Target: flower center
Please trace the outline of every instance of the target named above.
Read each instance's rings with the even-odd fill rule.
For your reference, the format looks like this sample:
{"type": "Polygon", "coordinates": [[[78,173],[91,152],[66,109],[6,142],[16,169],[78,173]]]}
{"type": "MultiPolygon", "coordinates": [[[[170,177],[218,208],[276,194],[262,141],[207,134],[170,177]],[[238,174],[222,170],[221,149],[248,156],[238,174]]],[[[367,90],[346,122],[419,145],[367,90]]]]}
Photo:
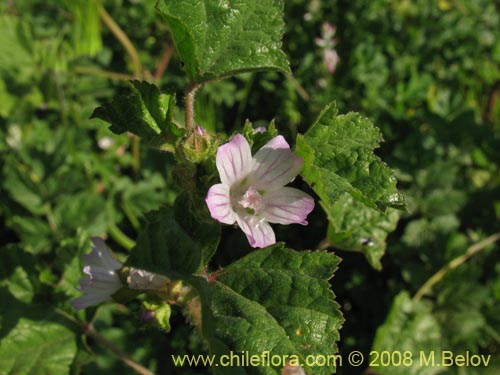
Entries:
{"type": "Polygon", "coordinates": [[[258,212],[263,206],[263,202],[262,195],[252,186],[250,186],[242,197],[238,202],[238,203],[248,211],[253,214],[258,212]]]}

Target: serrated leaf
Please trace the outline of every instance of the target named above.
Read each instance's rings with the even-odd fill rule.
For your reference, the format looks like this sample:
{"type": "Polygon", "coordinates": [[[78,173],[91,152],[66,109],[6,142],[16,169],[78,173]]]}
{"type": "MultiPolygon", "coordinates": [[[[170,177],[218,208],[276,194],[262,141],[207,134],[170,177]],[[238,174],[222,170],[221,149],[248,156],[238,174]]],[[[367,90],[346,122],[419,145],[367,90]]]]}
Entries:
{"type": "Polygon", "coordinates": [[[380,259],[384,252],[386,234],[395,228],[396,219],[387,208],[405,208],[404,200],[397,189],[394,174],[373,152],[382,140],[379,130],[367,119],[356,113],[350,113],[346,115],[338,115],[334,103],[326,107],[312,126],[304,135],[298,135],[297,139],[296,152],[305,160],[301,175],[321,199],[321,205],[326,213],[331,226],[330,235],[332,242],[342,248],[349,248],[360,250],[359,244],[365,236],[377,239],[376,247],[371,251],[364,251],[374,268],[380,269],[380,259]],[[351,209],[350,220],[358,220],[351,225],[344,215],[351,209]],[[354,207],[359,209],[358,215],[354,207]],[[363,224],[363,228],[355,226],[363,224]]]}
{"type": "Polygon", "coordinates": [[[301,174],[320,197],[328,214],[328,208],[343,194],[347,192],[355,199],[368,206],[382,210],[388,207],[401,208],[405,206],[401,195],[396,188],[396,180],[393,172],[373,152],[382,140],[380,132],[369,120],[356,113],[350,113],[340,116],[334,104],[330,104],[323,111],[315,122],[303,136],[299,134],[297,141],[296,151],[304,160],[304,166],[301,174]]]}
{"type": "Polygon", "coordinates": [[[216,251],[220,237],[220,225],[212,220],[208,222],[201,222],[194,216],[190,203],[185,196],[180,196],[175,203],[174,207],[164,207],[157,211],[152,212],[146,215],[146,227],[139,237],[127,262],[128,266],[144,269],[176,279],[196,273],[201,271],[202,267],[206,265],[216,251]]]}
{"type": "Polygon", "coordinates": [[[399,217],[399,213],[396,209],[388,208],[385,213],[372,208],[356,200],[349,194],[345,193],[331,206],[329,211],[331,220],[328,230],[328,241],[337,248],[348,250],[359,251],[363,253],[372,267],[378,270],[382,269],[380,261],[385,252],[387,235],[395,229],[399,217]]]}
{"type": "Polygon", "coordinates": [[[281,49],[281,40],[284,26],[283,17],[283,0],[263,0],[259,1],[247,0],[226,0],[217,2],[209,0],[163,0],[158,3],[157,8],[160,13],[168,23],[178,52],[184,64],[187,75],[191,81],[199,83],[248,71],[265,70],[277,70],[285,72],[289,71],[288,59],[281,49]]]}
{"type": "Polygon", "coordinates": [[[148,145],[168,151],[173,151],[174,144],[180,134],[180,130],[173,124],[172,119],[175,101],[174,95],[164,94],[160,93],[156,86],[144,81],[130,81],[128,93],[116,95],[112,101],[101,106],[95,109],[90,118],[99,118],[111,124],[110,130],[117,134],[121,134],[128,131],[140,137],[148,145]]]}
{"type": "Polygon", "coordinates": [[[439,367],[441,360],[440,356],[441,344],[441,332],[440,325],[432,314],[431,305],[425,301],[412,301],[408,293],[404,291],[395,298],[386,321],[377,331],[372,350],[381,353],[385,351],[392,353],[398,350],[403,356],[405,351],[409,351],[413,360],[410,366],[392,366],[372,367],[376,370],[383,369],[383,373],[389,375],[411,374],[418,375],[432,375],[448,371],[439,367]],[[434,362],[437,366],[429,365],[421,365],[426,362],[420,362],[420,352],[425,353],[425,360],[434,357],[434,362]]]}
{"type": "Polygon", "coordinates": [[[2,301],[0,308],[1,323],[0,332],[2,339],[0,343],[0,367],[2,374],[17,375],[64,375],[68,374],[77,350],[76,336],[74,332],[66,326],[64,321],[46,305],[39,305],[25,304],[16,300],[3,289],[0,289],[0,297],[2,301]]]}
{"type": "MultiPolygon", "coordinates": [[[[267,351],[272,355],[295,355],[302,364],[307,355],[332,354],[337,350],[336,343],[339,339],[339,332],[343,319],[328,281],[332,276],[337,267],[339,259],[333,253],[304,251],[298,252],[284,248],[282,244],[276,244],[261,250],[253,252],[217,273],[216,281],[211,282],[200,288],[202,303],[211,307],[203,310],[203,332],[209,342],[212,354],[219,355],[228,354],[229,349],[237,353],[243,351],[259,355],[267,351]]],[[[241,373],[256,374],[281,374],[281,367],[268,367],[264,366],[240,369],[241,373]]],[[[332,366],[312,367],[308,369],[308,374],[330,374],[336,369],[332,366]]],[[[223,373],[223,369],[215,368],[215,374],[223,373]]]]}

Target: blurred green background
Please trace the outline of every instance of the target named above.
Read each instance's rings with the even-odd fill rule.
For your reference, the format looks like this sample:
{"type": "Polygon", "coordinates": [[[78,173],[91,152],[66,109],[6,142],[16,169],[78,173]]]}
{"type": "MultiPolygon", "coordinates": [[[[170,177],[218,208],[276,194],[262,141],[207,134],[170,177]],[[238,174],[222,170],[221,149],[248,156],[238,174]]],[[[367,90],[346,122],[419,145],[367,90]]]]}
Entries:
{"type": "MultiPolygon", "coordinates": [[[[240,131],[247,117],[257,126],[275,119],[278,129],[290,140],[310,126],[324,105],[334,100],[342,113],[357,111],[374,121],[386,139],[377,154],[394,169],[409,208],[390,237],[380,272],[373,270],[360,253],[335,250],[343,260],[331,284],[346,319],[339,345],[342,355],[358,349],[368,356],[371,348],[397,348],[401,343],[425,350],[469,351],[493,355],[489,368],[447,368],[442,374],[497,374],[500,369],[500,259],[498,246],[488,246],[443,277],[427,297],[411,302],[410,297],[441,267],[463,254],[471,245],[500,230],[500,2],[495,0],[286,0],[285,8],[286,28],[283,47],[291,62],[293,78],[272,72],[244,74],[231,79],[209,83],[197,93],[196,122],[211,131],[240,131]]],[[[0,232],[1,358],[13,348],[18,318],[45,319],[29,306],[54,306],[67,316],[76,316],[67,302],[79,294],[75,289],[80,273],[79,256],[89,251],[88,237],[101,235],[118,256],[125,257],[142,224],[143,214],[173,201],[179,192],[172,182],[173,155],[146,148],[134,136],[114,135],[103,121],[89,119],[94,108],[124,87],[127,80],[137,78],[156,83],[163,91],[177,93],[181,105],[186,80],[166,26],[154,9],[154,0],[8,0],[0,3],[0,232]]],[[[170,353],[204,353],[203,343],[179,311],[173,313],[171,333],[141,326],[138,304],[108,305],[79,314],[77,318],[91,320],[97,331],[136,360],[158,374],[209,373],[203,369],[173,368],[170,353]]],[[[63,350],[74,374],[113,374],[134,373],[117,358],[90,338],[85,344],[78,323],[67,321],[71,344],[63,350]]],[[[307,227],[277,227],[277,236],[297,249],[315,248],[325,243],[326,221],[320,209],[314,210],[307,227]]],[[[214,270],[250,251],[241,232],[224,227],[222,244],[212,263],[214,270]]],[[[443,369],[373,368],[366,374],[435,374],[443,369]]],[[[364,369],[342,366],[337,373],[360,374],[364,369]]]]}

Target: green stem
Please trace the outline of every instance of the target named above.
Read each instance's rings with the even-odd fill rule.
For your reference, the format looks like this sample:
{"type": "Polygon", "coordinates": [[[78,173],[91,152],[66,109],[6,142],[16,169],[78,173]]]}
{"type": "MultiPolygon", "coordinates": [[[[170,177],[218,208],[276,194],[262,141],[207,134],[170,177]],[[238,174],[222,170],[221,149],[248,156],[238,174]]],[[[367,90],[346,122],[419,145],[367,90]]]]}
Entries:
{"type": "Polygon", "coordinates": [[[137,217],[132,212],[128,204],[124,202],[122,205],[122,208],[125,214],[132,225],[136,230],[140,229],[140,223],[137,217]]]}
{"type": "Polygon", "coordinates": [[[130,133],[132,136],[132,149],[133,163],[132,167],[135,174],[135,175],[139,174],[141,161],[140,160],[140,138],[134,134],[130,133]]]}
{"type": "Polygon", "coordinates": [[[113,34],[124,48],[131,59],[134,73],[135,76],[140,79],[143,77],[143,71],[141,62],[137,51],[133,44],[130,40],[126,34],[114,20],[111,16],[98,1],[97,5],[100,17],[113,34]]]}
{"type": "Polygon", "coordinates": [[[133,80],[135,77],[131,75],[116,72],[108,71],[100,69],[84,67],[83,67],[78,66],[73,69],[76,73],[89,75],[106,78],[118,80],[133,80]]]}
{"type": "Polygon", "coordinates": [[[287,79],[291,82],[297,92],[302,98],[306,102],[310,100],[310,97],[306,90],[303,87],[291,73],[287,73],[289,74],[286,74],[287,79]]]}
{"type": "MultiPolygon", "coordinates": [[[[103,21],[120,43],[125,49],[131,59],[135,77],[139,79],[143,79],[143,68],[137,51],[133,44],[126,34],[114,20],[101,4],[98,2],[97,4],[100,16],[103,21]]],[[[140,169],[140,139],[134,136],[132,140],[132,153],[134,162],[133,165],[134,171],[137,175],[140,169]]]]}
{"type": "Polygon", "coordinates": [[[458,267],[467,261],[471,257],[485,248],[489,245],[494,243],[500,239],[500,233],[496,233],[481,241],[469,247],[466,252],[462,255],[452,260],[444,266],[426,281],[422,286],[417,292],[413,298],[413,302],[419,301],[424,295],[428,294],[437,283],[441,281],[448,272],[458,267]]]}
{"type": "Polygon", "coordinates": [[[109,225],[108,223],[108,231],[111,237],[118,243],[129,251],[134,247],[136,243],[130,238],[121,231],[114,223],[110,223],[109,225]]]}

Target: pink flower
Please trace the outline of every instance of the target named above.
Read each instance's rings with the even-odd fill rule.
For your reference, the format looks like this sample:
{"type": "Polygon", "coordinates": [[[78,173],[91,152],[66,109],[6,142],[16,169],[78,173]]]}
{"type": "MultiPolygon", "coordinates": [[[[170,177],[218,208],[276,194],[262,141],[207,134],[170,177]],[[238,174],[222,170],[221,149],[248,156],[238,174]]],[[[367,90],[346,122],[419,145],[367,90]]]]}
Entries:
{"type": "Polygon", "coordinates": [[[324,50],[323,61],[323,63],[329,73],[332,74],[336,69],[336,67],[339,62],[339,57],[337,53],[334,49],[327,49],[329,50],[324,50]]]}
{"type": "Polygon", "coordinates": [[[121,263],[114,259],[101,238],[92,237],[93,247],[91,253],[82,257],[86,265],[83,269],[85,276],[79,280],[80,286],[80,291],[86,294],[72,301],[72,306],[78,310],[107,301],[111,300],[111,296],[123,286],[116,270],[121,268],[121,263]]]}
{"type": "Polygon", "coordinates": [[[295,223],[307,225],[306,217],[314,207],[314,200],[307,194],[297,189],[284,186],[295,178],[300,171],[303,163],[302,159],[293,153],[285,139],[281,136],[275,137],[266,144],[252,157],[249,144],[243,136],[238,134],[229,142],[219,147],[217,152],[216,163],[222,183],[211,186],[207,194],[206,201],[212,217],[222,223],[229,224],[236,222],[245,234],[251,246],[260,248],[276,243],[275,235],[269,223],[276,223],[285,225],[295,223]]]}

